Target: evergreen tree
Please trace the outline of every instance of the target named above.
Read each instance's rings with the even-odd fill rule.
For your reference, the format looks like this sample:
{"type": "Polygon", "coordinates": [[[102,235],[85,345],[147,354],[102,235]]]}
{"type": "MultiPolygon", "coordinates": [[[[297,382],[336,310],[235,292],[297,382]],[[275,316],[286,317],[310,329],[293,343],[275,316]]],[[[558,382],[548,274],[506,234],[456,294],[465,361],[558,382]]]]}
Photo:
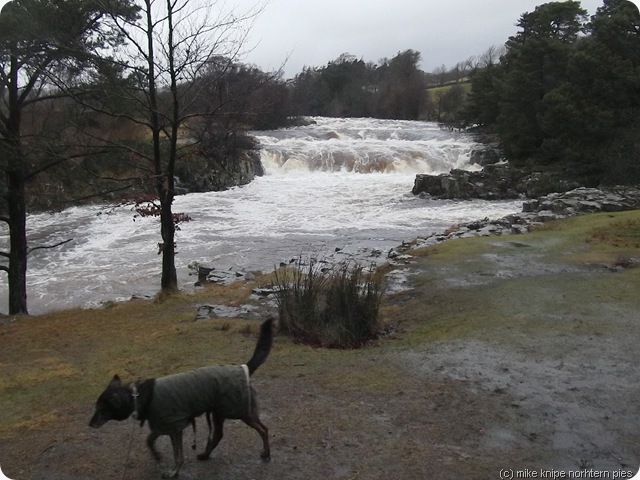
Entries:
{"type": "Polygon", "coordinates": [[[523,14],[518,23],[521,31],[507,41],[507,51],[503,59],[504,76],[501,84],[500,101],[500,112],[497,118],[497,125],[506,155],[514,161],[523,161],[532,156],[551,161],[558,160],[552,157],[539,155],[545,138],[545,129],[540,120],[545,114],[545,96],[569,81],[566,70],[567,63],[586,21],[586,11],[582,9],[577,1],[552,2],[537,7],[533,12],[523,14]]]}
{"type": "Polygon", "coordinates": [[[640,15],[635,5],[625,0],[606,0],[588,24],[578,2],[554,2],[539,6],[534,12],[524,14],[518,24],[522,30],[506,43],[507,51],[497,66],[488,66],[474,74],[472,93],[465,113],[467,124],[480,124],[498,133],[507,157],[515,163],[525,163],[530,159],[547,164],[587,183],[632,183],[640,180],[640,120],[640,15]]]}
{"type": "Polygon", "coordinates": [[[584,155],[600,171],[602,181],[609,183],[640,181],[640,175],[640,44],[640,15],[636,6],[625,0],[606,0],[590,21],[591,35],[580,45],[570,66],[571,72],[576,77],[576,88],[580,96],[580,104],[584,106],[582,116],[585,120],[585,131],[580,140],[584,145],[584,155]]]}

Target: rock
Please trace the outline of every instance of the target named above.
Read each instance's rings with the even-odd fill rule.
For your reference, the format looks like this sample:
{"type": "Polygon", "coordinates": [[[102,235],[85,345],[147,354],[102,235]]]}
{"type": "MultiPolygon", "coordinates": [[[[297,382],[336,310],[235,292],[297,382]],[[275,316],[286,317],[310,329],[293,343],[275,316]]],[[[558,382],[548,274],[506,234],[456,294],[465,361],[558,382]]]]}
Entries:
{"type": "Polygon", "coordinates": [[[197,319],[201,320],[213,318],[230,318],[252,316],[256,316],[254,312],[257,307],[250,305],[233,306],[219,305],[202,305],[197,308],[197,319]]]}
{"type": "Polygon", "coordinates": [[[214,283],[229,284],[242,278],[247,281],[255,280],[255,276],[254,273],[238,271],[231,269],[227,271],[217,270],[213,267],[203,265],[196,261],[193,261],[188,264],[188,268],[196,273],[198,277],[198,279],[194,286],[201,286],[206,283],[214,283]]]}
{"type": "Polygon", "coordinates": [[[472,165],[479,165],[483,167],[489,165],[499,163],[503,161],[502,154],[500,149],[488,146],[472,151],[471,155],[469,160],[472,165]]]}
{"type": "Polygon", "coordinates": [[[575,179],[567,179],[567,173],[556,171],[552,169],[547,170],[533,171],[514,167],[505,161],[500,163],[486,164],[481,171],[452,170],[448,174],[435,175],[417,174],[412,191],[413,195],[427,195],[434,198],[447,199],[483,199],[487,200],[512,199],[521,197],[536,198],[556,192],[564,192],[574,190],[583,186],[589,186],[589,178],[581,178],[576,172],[575,179]]]}
{"type": "Polygon", "coordinates": [[[513,186],[517,184],[523,174],[521,170],[511,168],[505,163],[485,165],[483,170],[475,172],[456,169],[447,174],[433,175],[417,174],[412,191],[413,195],[426,194],[434,198],[453,199],[469,199],[473,198],[490,200],[518,198],[521,194],[513,186]]]}
{"type": "Polygon", "coordinates": [[[259,297],[268,297],[274,295],[279,291],[278,287],[274,286],[272,287],[264,287],[254,288],[252,291],[253,294],[258,296],[259,297]]]}
{"type": "Polygon", "coordinates": [[[227,154],[219,156],[202,157],[197,160],[182,166],[179,179],[180,193],[202,192],[226,190],[232,187],[248,184],[257,176],[264,176],[264,171],[258,150],[245,149],[247,150],[238,149],[233,155],[227,154]]]}
{"type": "Polygon", "coordinates": [[[535,199],[523,201],[522,213],[514,213],[500,219],[491,221],[486,219],[453,226],[448,228],[445,232],[433,234],[425,238],[419,238],[412,244],[403,244],[395,249],[401,251],[432,245],[449,239],[528,232],[530,227],[550,221],[588,213],[621,211],[636,209],[640,209],[640,187],[616,187],[609,189],[598,189],[581,187],[567,192],[553,193],[535,199]]]}
{"type": "Polygon", "coordinates": [[[581,186],[580,181],[566,180],[558,173],[551,171],[534,171],[520,178],[515,188],[519,192],[523,194],[528,198],[535,198],[555,192],[563,192],[572,190],[581,186]]]}

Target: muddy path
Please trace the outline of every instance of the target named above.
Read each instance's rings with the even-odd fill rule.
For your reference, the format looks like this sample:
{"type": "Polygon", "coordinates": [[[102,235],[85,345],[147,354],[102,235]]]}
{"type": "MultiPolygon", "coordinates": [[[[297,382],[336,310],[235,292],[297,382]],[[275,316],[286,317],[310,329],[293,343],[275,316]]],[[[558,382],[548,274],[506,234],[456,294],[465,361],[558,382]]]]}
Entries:
{"type": "MultiPolygon", "coordinates": [[[[640,467],[640,352],[637,347],[640,336],[640,270],[635,261],[640,250],[636,246],[610,247],[584,240],[595,226],[573,221],[573,227],[519,236],[470,239],[448,242],[425,251],[416,251],[408,264],[401,267],[409,288],[385,300],[384,317],[398,327],[396,333],[362,350],[332,351],[298,346],[278,336],[272,355],[255,377],[264,422],[270,429],[272,460],[266,463],[259,459],[261,441],[255,432],[239,422],[227,422],[224,439],[209,461],[199,463],[189,448],[180,478],[253,479],[496,479],[506,471],[610,472],[622,478],[640,467]]],[[[88,427],[95,381],[69,374],[59,379],[67,391],[77,385],[81,392],[63,404],[21,391],[20,402],[31,402],[37,418],[51,417],[33,425],[26,420],[2,434],[0,441],[0,468],[11,479],[157,479],[162,470],[147,453],[144,441],[147,432],[132,421],[108,424],[98,431],[88,427]]],[[[240,345],[243,355],[253,342],[232,328],[223,332],[233,358],[233,345],[240,345]]],[[[171,459],[169,440],[159,441],[167,466],[171,459]]],[[[198,448],[205,446],[206,424],[199,421],[198,448]]],[[[199,329],[189,342],[196,353],[202,335],[199,329]]],[[[0,343],[12,338],[11,324],[5,324],[0,343]]],[[[183,336],[203,327],[184,324],[183,336]]],[[[0,359],[2,368],[13,360],[6,351],[0,359]]],[[[597,221],[605,225],[622,217],[603,217],[597,221]]],[[[76,338],[70,334],[65,341],[72,350],[76,338]]],[[[184,444],[189,445],[193,434],[187,432],[184,444]]],[[[95,354],[84,352],[82,359],[95,354]]]]}

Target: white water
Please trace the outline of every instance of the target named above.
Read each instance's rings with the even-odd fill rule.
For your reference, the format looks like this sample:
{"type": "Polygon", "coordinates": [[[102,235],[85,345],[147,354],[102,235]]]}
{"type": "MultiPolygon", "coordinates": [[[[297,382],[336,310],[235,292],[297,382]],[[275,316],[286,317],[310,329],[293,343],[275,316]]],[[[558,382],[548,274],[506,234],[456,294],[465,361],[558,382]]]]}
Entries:
{"type": "MultiPolygon", "coordinates": [[[[453,224],[487,217],[496,218],[521,210],[521,202],[441,201],[422,199],[410,194],[416,173],[442,173],[454,168],[470,168],[468,160],[475,143],[466,135],[441,131],[436,124],[367,119],[334,119],[316,118],[317,125],[259,133],[266,175],[245,186],[222,192],[186,195],[176,198],[174,211],[188,213],[194,221],[181,224],[177,237],[177,270],[182,287],[194,284],[187,265],[194,260],[221,269],[257,270],[268,271],[279,263],[303,255],[329,256],[339,247],[343,253],[367,259],[372,249],[387,250],[407,240],[442,230],[453,224]]],[[[135,218],[131,208],[80,207],[68,209],[61,213],[31,215],[28,219],[28,235],[31,246],[56,243],[70,238],[74,240],[56,249],[35,250],[29,258],[28,295],[30,313],[38,313],[73,306],[91,306],[103,301],[130,298],[132,294],[152,295],[158,291],[161,263],[157,251],[160,227],[156,218],[135,218]]],[[[0,312],[7,312],[7,278],[3,274],[0,286],[0,312]]],[[[3,232],[0,245],[8,243],[7,233],[3,232]]]]}

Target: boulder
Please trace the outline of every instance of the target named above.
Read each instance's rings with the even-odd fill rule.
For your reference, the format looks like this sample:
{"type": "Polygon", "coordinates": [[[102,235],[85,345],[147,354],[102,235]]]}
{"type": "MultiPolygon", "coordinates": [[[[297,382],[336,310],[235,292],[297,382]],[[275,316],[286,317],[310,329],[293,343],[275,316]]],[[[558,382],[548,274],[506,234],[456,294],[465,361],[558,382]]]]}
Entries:
{"type": "Polygon", "coordinates": [[[204,320],[214,318],[233,318],[252,317],[259,318],[260,314],[257,312],[257,307],[252,305],[231,306],[223,305],[200,305],[197,309],[197,320],[204,320]]]}
{"type": "Polygon", "coordinates": [[[216,270],[214,267],[203,265],[196,261],[193,261],[189,263],[187,267],[194,272],[190,275],[197,274],[198,279],[194,286],[201,286],[206,283],[217,283],[226,285],[234,282],[240,279],[247,281],[255,280],[255,274],[248,272],[244,272],[233,269],[225,270],[216,270]]]}
{"type": "Polygon", "coordinates": [[[469,161],[473,165],[478,165],[482,167],[494,164],[503,162],[502,152],[498,149],[490,146],[485,147],[480,149],[475,150],[471,153],[469,161]]]}
{"type": "Polygon", "coordinates": [[[507,163],[498,163],[485,166],[482,171],[470,171],[455,169],[447,174],[435,175],[417,174],[412,191],[413,195],[426,194],[434,198],[449,199],[483,199],[490,200],[519,198],[520,194],[514,187],[523,175],[522,170],[511,168],[507,163]]]}

